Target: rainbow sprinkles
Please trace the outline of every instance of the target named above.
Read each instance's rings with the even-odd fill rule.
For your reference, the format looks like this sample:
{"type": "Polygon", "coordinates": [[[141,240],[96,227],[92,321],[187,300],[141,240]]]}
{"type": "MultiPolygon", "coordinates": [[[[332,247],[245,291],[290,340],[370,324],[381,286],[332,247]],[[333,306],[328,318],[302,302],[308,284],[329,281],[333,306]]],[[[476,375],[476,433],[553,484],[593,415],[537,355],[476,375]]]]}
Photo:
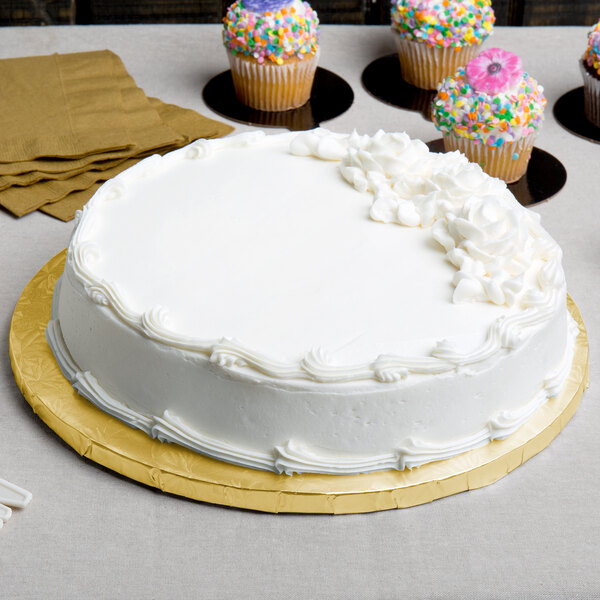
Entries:
{"type": "Polygon", "coordinates": [[[588,45],[584,56],[584,60],[591,69],[595,70],[598,75],[600,75],[600,20],[593,28],[588,35],[588,45]]]}
{"type": "Polygon", "coordinates": [[[269,62],[281,65],[284,61],[294,58],[300,59],[317,54],[319,33],[319,21],[316,13],[307,2],[296,0],[238,0],[230,6],[224,19],[224,43],[234,56],[239,55],[254,58],[260,64],[269,62]]]}
{"type": "Polygon", "coordinates": [[[443,48],[452,47],[459,49],[465,45],[480,44],[492,33],[495,17],[491,4],[491,0],[420,0],[398,0],[392,4],[391,12],[392,26],[404,39],[421,42],[433,47],[443,48]]]}
{"type": "Polygon", "coordinates": [[[445,134],[453,133],[457,137],[465,138],[494,147],[500,147],[504,144],[518,140],[538,130],[543,120],[543,112],[546,102],[542,87],[530,76],[512,63],[513,54],[497,49],[490,49],[482,53],[465,68],[459,68],[456,74],[445,79],[438,87],[438,93],[432,104],[432,118],[437,128],[445,134]],[[484,76],[480,73],[481,69],[487,70],[484,76]]]}

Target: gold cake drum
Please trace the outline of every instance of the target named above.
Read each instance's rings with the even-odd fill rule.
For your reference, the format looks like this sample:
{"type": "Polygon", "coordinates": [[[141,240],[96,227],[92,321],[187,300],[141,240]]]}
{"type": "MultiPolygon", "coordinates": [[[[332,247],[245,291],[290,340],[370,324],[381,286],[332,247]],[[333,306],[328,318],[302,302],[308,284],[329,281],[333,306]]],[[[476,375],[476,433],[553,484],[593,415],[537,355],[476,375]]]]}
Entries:
{"type": "Polygon", "coordinates": [[[269,512],[324,513],[359,513],[414,506],[457,493],[486,486],[501,478],[549,445],[575,413],[588,382],[588,343],[586,330],[577,306],[569,296],[568,308],[580,327],[571,372],[560,395],[547,401],[531,419],[505,440],[498,440],[452,458],[404,471],[386,471],[357,475],[328,475],[308,474],[288,476],[241,467],[211,459],[175,444],[162,443],[110,416],[79,395],[63,376],[45,339],[45,329],[50,317],[53,288],[63,270],[66,254],[65,250],[48,262],[26,286],[15,308],[9,333],[9,349],[15,379],[24,396],[38,416],[79,454],[132,479],[167,492],[210,503],[269,512]]]}

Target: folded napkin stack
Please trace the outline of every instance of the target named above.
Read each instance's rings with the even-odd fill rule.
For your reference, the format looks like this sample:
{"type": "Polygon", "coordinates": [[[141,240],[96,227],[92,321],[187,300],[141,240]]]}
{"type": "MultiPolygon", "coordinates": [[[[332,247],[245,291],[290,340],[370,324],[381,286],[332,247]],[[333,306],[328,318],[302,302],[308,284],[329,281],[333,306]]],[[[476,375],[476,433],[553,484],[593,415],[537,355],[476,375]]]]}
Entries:
{"type": "Polygon", "coordinates": [[[119,57],[108,50],[90,52],[0,60],[0,78],[4,88],[0,96],[0,205],[18,217],[38,209],[65,222],[72,219],[103,182],[147,156],[157,153],[162,154],[183,146],[199,138],[214,138],[224,136],[232,130],[230,126],[207,118],[191,110],[164,103],[155,98],[148,98],[127,72],[119,57]]]}

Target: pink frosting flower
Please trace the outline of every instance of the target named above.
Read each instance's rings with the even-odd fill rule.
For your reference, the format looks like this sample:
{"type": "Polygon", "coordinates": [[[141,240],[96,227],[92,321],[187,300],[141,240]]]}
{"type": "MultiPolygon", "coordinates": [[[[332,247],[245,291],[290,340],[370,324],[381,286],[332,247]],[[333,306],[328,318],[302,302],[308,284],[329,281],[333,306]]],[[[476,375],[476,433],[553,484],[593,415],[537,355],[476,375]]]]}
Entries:
{"type": "Polygon", "coordinates": [[[475,91],[493,94],[509,91],[517,86],[523,74],[521,59],[515,54],[498,48],[494,48],[483,51],[466,65],[465,70],[468,82],[475,91]]]}

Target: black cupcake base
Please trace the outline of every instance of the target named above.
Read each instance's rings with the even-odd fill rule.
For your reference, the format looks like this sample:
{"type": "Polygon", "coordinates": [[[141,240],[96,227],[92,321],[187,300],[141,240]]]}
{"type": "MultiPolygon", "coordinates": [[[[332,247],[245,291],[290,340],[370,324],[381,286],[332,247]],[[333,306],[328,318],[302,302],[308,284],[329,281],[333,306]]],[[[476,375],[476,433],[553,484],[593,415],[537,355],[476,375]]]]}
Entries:
{"type": "Polygon", "coordinates": [[[247,106],[237,99],[230,70],[221,73],[212,78],[205,86],[203,90],[203,100],[213,111],[226,118],[245,124],[266,127],[286,128],[293,131],[299,131],[311,129],[319,126],[322,122],[335,118],[350,108],[354,99],[354,94],[349,84],[342,78],[328,70],[318,67],[316,71],[312,91],[309,101],[301,107],[287,111],[275,112],[261,111],[247,106]]]}
{"type": "Polygon", "coordinates": [[[566,93],[559,98],[554,105],[553,110],[554,115],[557,120],[565,129],[578,136],[593,142],[600,143],[600,128],[593,124],[585,117],[584,108],[584,90],[583,86],[566,93]]]}
{"type": "Polygon", "coordinates": [[[391,54],[379,58],[369,64],[362,73],[362,84],[367,91],[377,99],[387,104],[404,109],[419,112],[427,120],[431,121],[431,103],[436,94],[436,90],[425,90],[414,86],[406,82],[402,77],[401,67],[397,54],[391,54]]]}

